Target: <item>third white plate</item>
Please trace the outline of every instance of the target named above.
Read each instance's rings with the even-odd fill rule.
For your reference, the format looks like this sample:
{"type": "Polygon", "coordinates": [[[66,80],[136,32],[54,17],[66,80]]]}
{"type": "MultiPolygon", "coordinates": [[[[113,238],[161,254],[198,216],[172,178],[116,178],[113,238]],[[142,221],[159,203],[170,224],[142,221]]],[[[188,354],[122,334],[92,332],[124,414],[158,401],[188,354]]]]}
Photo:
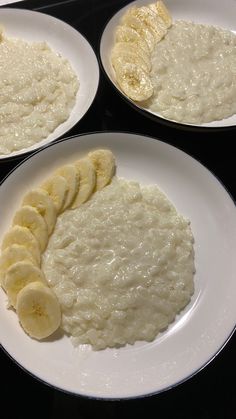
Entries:
{"type": "Polygon", "coordinates": [[[57,339],[38,342],[28,337],[19,325],[15,312],[6,309],[6,295],[0,289],[0,318],[1,322],[0,335],[1,344],[13,359],[28,371],[45,382],[60,389],[77,394],[102,398],[120,398],[137,397],[159,392],[174,386],[192,376],[210,361],[224,345],[233,331],[236,321],[236,306],[235,302],[236,284],[235,280],[236,264],[235,254],[236,244],[236,208],[231,198],[220,182],[200,163],[185,153],[161,141],[139,135],[125,133],[107,132],[73,137],[51,145],[29,157],[8,176],[0,187],[1,216],[0,231],[0,243],[4,234],[9,227],[14,213],[27,190],[39,184],[57,167],[67,162],[72,162],[93,148],[108,147],[114,152],[117,163],[117,175],[146,184],[157,184],[164,191],[180,213],[190,219],[195,241],[195,291],[191,302],[171,326],[151,343],[144,342],[118,349],[108,349],[101,351],[93,351],[87,347],[74,348],[68,337],[58,334],[57,339]]]}

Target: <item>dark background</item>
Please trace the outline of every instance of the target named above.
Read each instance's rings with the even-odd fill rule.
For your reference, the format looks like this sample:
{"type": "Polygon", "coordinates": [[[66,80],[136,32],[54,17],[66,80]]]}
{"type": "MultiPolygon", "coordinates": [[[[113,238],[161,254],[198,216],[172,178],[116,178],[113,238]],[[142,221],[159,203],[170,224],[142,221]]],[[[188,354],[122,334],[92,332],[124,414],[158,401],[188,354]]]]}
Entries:
{"type": "MultiPolygon", "coordinates": [[[[236,364],[235,360],[236,338],[235,333],[226,346],[211,363],[195,376],[177,387],[158,395],[136,400],[120,401],[101,401],[72,396],[53,389],[31,377],[11,360],[4,351],[0,351],[1,392],[1,418],[27,417],[58,418],[62,417],[75,418],[91,418],[95,415],[106,418],[155,416],[161,418],[187,419],[191,418],[206,419],[230,419],[236,418],[236,392],[235,377],[236,364]]],[[[67,136],[87,132],[109,130],[129,131],[153,136],[173,145],[185,151],[200,161],[218,177],[232,196],[236,200],[235,142],[236,128],[209,130],[198,129],[194,131],[174,124],[167,125],[151,119],[133,109],[115,90],[107,79],[101,68],[101,75],[98,93],[91,108],[79,123],[65,135],[67,136]]],[[[30,0],[14,4],[6,7],[26,8],[43,12],[54,16],[67,22],[77,29],[85,36],[99,57],[99,42],[104,26],[115,12],[130,1],[120,0],[80,0],[58,1],[30,0]]],[[[21,159],[17,158],[4,163],[0,162],[0,182],[6,175],[21,159]]]]}

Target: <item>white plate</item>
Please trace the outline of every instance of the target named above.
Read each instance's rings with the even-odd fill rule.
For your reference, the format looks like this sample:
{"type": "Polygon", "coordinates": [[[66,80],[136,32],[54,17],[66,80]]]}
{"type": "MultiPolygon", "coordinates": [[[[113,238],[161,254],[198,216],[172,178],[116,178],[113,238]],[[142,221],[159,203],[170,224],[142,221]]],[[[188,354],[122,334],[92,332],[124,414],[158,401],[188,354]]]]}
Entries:
{"type": "Polygon", "coordinates": [[[236,244],[236,209],[232,200],[220,182],[202,165],[185,153],[167,144],[151,138],[131,134],[115,133],[98,133],[85,135],[53,144],[29,157],[9,175],[0,187],[1,216],[0,233],[0,242],[4,233],[9,227],[13,214],[20,204],[23,194],[30,188],[37,185],[51,173],[54,168],[66,162],[72,162],[78,157],[95,147],[108,147],[114,152],[117,162],[117,174],[128,179],[134,179],[146,184],[156,183],[168,196],[182,214],[190,219],[195,241],[195,260],[196,266],[195,291],[191,302],[171,326],[151,343],[139,343],[119,349],[109,349],[96,352],[85,347],[73,348],[69,338],[58,334],[57,339],[53,341],[38,342],[29,338],[20,327],[15,312],[6,310],[6,298],[4,292],[0,289],[0,317],[1,321],[0,338],[2,345],[12,358],[27,370],[42,380],[58,388],[77,394],[105,398],[120,398],[135,397],[160,392],[190,377],[210,361],[224,345],[232,332],[236,322],[236,307],[235,300],[236,284],[235,280],[236,264],[235,254],[236,244]]]}
{"type": "MultiPolygon", "coordinates": [[[[218,26],[236,32],[236,25],[235,21],[236,11],[236,0],[227,0],[227,4],[220,0],[164,0],[164,2],[168,8],[174,20],[185,20],[193,22],[218,26]]],[[[102,64],[105,72],[112,83],[128,101],[148,115],[153,117],[157,116],[163,120],[169,121],[159,114],[143,108],[123,94],[116,81],[115,74],[110,61],[111,50],[114,44],[114,36],[115,30],[120,21],[121,18],[127,9],[134,5],[140,6],[151,3],[151,0],[136,0],[120,10],[112,17],[106,26],[102,35],[100,45],[100,55],[102,64]]],[[[199,124],[178,123],[175,121],[171,121],[180,125],[185,125],[191,127],[205,127],[212,128],[227,127],[236,125],[236,114],[228,118],[220,121],[214,121],[209,123],[199,124]]]]}
{"type": "Polygon", "coordinates": [[[96,56],[92,48],[86,39],[75,29],[66,23],[49,15],[38,12],[20,9],[3,9],[0,9],[0,23],[5,29],[6,36],[20,38],[30,42],[35,42],[46,41],[49,46],[64,57],[68,59],[78,77],[80,85],[77,95],[75,105],[68,119],[58,127],[45,139],[25,149],[13,152],[7,155],[0,155],[0,161],[10,157],[18,156],[37,149],[42,146],[49,143],[64,134],[76,124],[86,114],[94,99],[97,91],[99,80],[99,68],[96,56]]]}

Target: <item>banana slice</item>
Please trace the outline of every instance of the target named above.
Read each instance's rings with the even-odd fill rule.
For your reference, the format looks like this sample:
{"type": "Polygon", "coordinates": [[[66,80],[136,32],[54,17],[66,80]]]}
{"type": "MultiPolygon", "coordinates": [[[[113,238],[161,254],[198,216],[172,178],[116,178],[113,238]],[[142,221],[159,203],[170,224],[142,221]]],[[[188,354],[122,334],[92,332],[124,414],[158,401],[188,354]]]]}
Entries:
{"type": "Polygon", "coordinates": [[[4,284],[6,291],[8,295],[9,303],[15,308],[16,306],[17,296],[21,289],[29,283],[38,281],[43,283],[47,285],[46,279],[42,271],[38,267],[34,266],[31,262],[25,261],[20,261],[10,266],[6,272],[4,284]]]}
{"type": "Polygon", "coordinates": [[[22,207],[17,211],[16,211],[15,215],[13,219],[13,225],[16,225],[28,228],[34,236],[38,242],[41,250],[43,252],[47,246],[48,240],[48,232],[46,223],[44,219],[33,206],[26,205],[22,207]]]}
{"type": "Polygon", "coordinates": [[[96,173],[93,165],[89,158],[85,158],[78,160],[74,165],[76,170],[79,174],[80,183],[79,184],[79,189],[74,201],[72,205],[72,208],[76,208],[80,205],[88,200],[92,193],[95,187],[96,183],[96,173]]]}
{"type": "Polygon", "coordinates": [[[113,154],[110,150],[104,149],[99,149],[88,153],[88,157],[92,162],[94,166],[96,173],[97,177],[96,178],[96,190],[100,190],[110,182],[115,173],[115,159],[113,154]]]}
{"type": "Polygon", "coordinates": [[[148,6],[153,12],[157,13],[157,14],[164,22],[167,28],[169,28],[172,24],[172,18],[169,11],[165,5],[162,1],[157,1],[157,3],[153,3],[148,6]]]}
{"type": "Polygon", "coordinates": [[[57,169],[56,174],[61,176],[64,177],[67,182],[69,186],[69,189],[63,206],[62,211],[63,211],[71,205],[75,197],[78,192],[80,183],[79,178],[79,174],[74,165],[69,164],[57,169]]]}
{"type": "Polygon", "coordinates": [[[141,7],[132,7],[128,10],[128,14],[136,18],[142,22],[143,24],[147,26],[154,36],[155,40],[156,43],[160,41],[165,35],[167,32],[167,28],[162,18],[152,11],[149,7],[143,6],[141,7]]]}
{"type": "Polygon", "coordinates": [[[29,205],[36,208],[39,213],[44,219],[47,225],[49,235],[50,234],[51,234],[54,228],[57,218],[56,209],[54,204],[48,193],[44,190],[40,188],[38,188],[28,192],[25,196],[22,203],[24,205],[29,205]]]}
{"type": "Polygon", "coordinates": [[[40,265],[41,255],[39,244],[35,237],[34,236],[28,228],[17,225],[15,225],[6,233],[3,239],[1,249],[2,247],[2,252],[3,251],[14,246],[12,245],[17,245],[24,246],[30,254],[31,254],[35,261],[38,266],[40,265]]]}
{"type": "Polygon", "coordinates": [[[146,42],[151,53],[154,50],[156,42],[153,32],[148,26],[135,16],[128,12],[123,16],[122,20],[123,24],[136,30],[139,34],[146,42]]]}
{"type": "Polygon", "coordinates": [[[151,3],[150,5],[149,3],[147,7],[154,13],[157,14],[157,8],[156,3],[151,3]]]}
{"type": "Polygon", "coordinates": [[[21,324],[26,333],[33,338],[40,340],[49,336],[59,328],[61,320],[61,312],[59,303],[56,296],[51,289],[40,282],[33,282],[26,285],[19,293],[17,297],[16,310],[18,316],[21,324]]]}
{"type": "Polygon", "coordinates": [[[153,92],[153,86],[150,79],[149,75],[138,66],[132,63],[120,64],[116,63],[116,78],[119,85],[122,90],[128,97],[137,102],[146,100],[152,96],[153,92]]]}
{"type": "Polygon", "coordinates": [[[36,265],[37,264],[32,254],[25,246],[16,244],[11,245],[13,246],[7,248],[1,253],[0,260],[0,282],[4,289],[5,289],[5,275],[8,268],[12,265],[16,263],[21,261],[25,261],[29,262],[34,265],[36,265]]]}
{"type": "Polygon", "coordinates": [[[69,186],[68,183],[64,177],[60,175],[53,175],[41,185],[41,188],[47,191],[53,202],[56,208],[56,212],[59,213],[63,210],[63,207],[66,201],[67,195],[69,190],[69,186]]]}
{"type": "Polygon", "coordinates": [[[149,56],[150,52],[150,51],[147,43],[144,38],[142,38],[138,32],[134,29],[131,27],[126,26],[122,25],[119,25],[116,30],[115,37],[115,41],[118,42],[128,42],[133,43],[148,54],[149,56]]]}
{"type": "Polygon", "coordinates": [[[116,54],[112,53],[111,56],[111,62],[116,74],[117,68],[118,67],[119,69],[119,67],[124,65],[133,63],[134,64],[146,73],[148,72],[148,68],[143,60],[136,54],[134,54],[128,51],[127,51],[120,54],[116,54]]]}
{"type": "Polygon", "coordinates": [[[114,67],[115,68],[116,66],[116,62],[130,63],[134,63],[140,66],[144,71],[149,72],[151,69],[151,61],[149,56],[146,52],[139,48],[138,44],[133,43],[129,42],[119,42],[115,44],[111,54],[111,60],[114,67]]]}

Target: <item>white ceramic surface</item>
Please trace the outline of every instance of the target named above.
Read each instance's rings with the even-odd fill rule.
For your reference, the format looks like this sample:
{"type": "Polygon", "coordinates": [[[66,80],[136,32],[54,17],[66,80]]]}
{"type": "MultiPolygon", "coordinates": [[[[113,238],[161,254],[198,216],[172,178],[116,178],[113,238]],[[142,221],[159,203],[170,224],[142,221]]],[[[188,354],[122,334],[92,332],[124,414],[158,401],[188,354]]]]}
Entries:
{"type": "Polygon", "coordinates": [[[17,156],[36,149],[52,141],[66,133],[70,129],[84,116],[94,99],[97,91],[99,80],[99,68],[96,56],[92,48],[86,39],[75,29],[66,23],[49,15],[38,12],[20,9],[12,9],[4,8],[0,10],[0,21],[5,30],[6,35],[21,38],[30,42],[46,41],[51,48],[69,60],[74,70],[78,77],[80,84],[79,90],[77,94],[75,106],[72,110],[68,120],[63,123],[52,133],[45,139],[28,148],[5,155],[0,155],[0,161],[10,157],[17,156]]]}
{"type": "Polygon", "coordinates": [[[15,312],[6,309],[6,296],[0,288],[0,340],[3,347],[13,359],[35,376],[56,387],[77,394],[105,398],[119,398],[136,397],[162,391],[185,380],[200,369],[211,360],[225,343],[232,332],[236,322],[236,307],[235,300],[236,284],[235,280],[236,264],[235,254],[236,242],[236,208],[230,197],[222,185],[205,167],[185,153],[165,143],[154,139],[127,133],[99,133],[74,137],[51,145],[41,150],[26,160],[9,175],[0,187],[1,216],[0,231],[0,241],[10,225],[12,217],[27,190],[38,185],[57,167],[67,162],[72,162],[95,147],[108,147],[115,153],[117,164],[117,175],[147,184],[158,184],[182,214],[190,219],[195,241],[195,262],[196,266],[195,289],[191,302],[171,326],[151,343],[139,342],[134,345],[116,349],[108,349],[96,352],[85,346],[74,348],[69,338],[58,333],[53,338],[40,342],[31,339],[24,333],[19,324],[15,312]]]}
{"type": "Polygon", "coordinates": [[[0,0],[0,6],[4,6],[4,5],[13,3],[18,2],[23,0],[0,0]]]}
{"type": "MultiPolygon", "coordinates": [[[[184,20],[191,21],[198,23],[213,25],[236,32],[236,0],[228,0],[224,2],[220,0],[164,0],[164,2],[168,8],[174,20],[184,20]]],[[[151,0],[136,0],[120,10],[109,21],[105,28],[101,38],[100,49],[100,55],[102,64],[105,71],[110,80],[123,96],[135,106],[147,113],[150,113],[164,119],[161,115],[148,110],[144,109],[123,94],[115,79],[115,74],[110,61],[111,50],[114,43],[114,37],[115,29],[119,23],[122,16],[125,13],[126,9],[133,5],[142,6],[140,5],[150,4],[151,0]]],[[[212,128],[232,126],[236,125],[236,113],[235,115],[226,119],[197,125],[183,123],[183,125],[196,126],[212,128]]]]}

